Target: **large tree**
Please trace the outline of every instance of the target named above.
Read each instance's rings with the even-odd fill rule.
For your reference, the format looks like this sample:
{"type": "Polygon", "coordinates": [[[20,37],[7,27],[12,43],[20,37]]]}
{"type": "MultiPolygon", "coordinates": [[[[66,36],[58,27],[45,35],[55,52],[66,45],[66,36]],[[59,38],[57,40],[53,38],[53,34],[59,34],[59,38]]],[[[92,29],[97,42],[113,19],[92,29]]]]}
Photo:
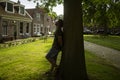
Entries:
{"type": "Polygon", "coordinates": [[[85,62],[84,50],[83,37],[83,26],[82,22],[83,24],[82,17],[82,4],[81,6],[82,0],[77,0],[73,2],[73,0],[64,0],[64,42],[63,59],[63,69],[62,67],[63,72],[63,76],[64,76],[63,80],[87,80],[87,76],[85,62]]]}
{"type": "MultiPolygon", "coordinates": [[[[64,45],[62,58],[61,61],[62,59],[60,66],[60,74],[58,76],[57,80],[88,80],[86,69],[85,62],[84,46],[83,39],[83,26],[82,22],[83,24],[82,17],[82,4],[81,6],[82,0],[74,0],[76,1],[70,0],[64,0],[64,29],[64,45]]],[[[43,2],[45,6],[49,8],[49,6],[57,5],[54,3],[60,3],[63,1],[61,0],[42,0],[42,2],[43,2]]]]}

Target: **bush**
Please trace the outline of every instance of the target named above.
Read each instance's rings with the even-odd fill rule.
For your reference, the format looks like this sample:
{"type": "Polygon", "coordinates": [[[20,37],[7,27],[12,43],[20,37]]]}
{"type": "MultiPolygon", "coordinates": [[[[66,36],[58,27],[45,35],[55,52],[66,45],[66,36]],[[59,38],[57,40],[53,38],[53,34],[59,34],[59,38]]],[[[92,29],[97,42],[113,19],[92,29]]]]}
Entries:
{"type": "Polygon", "coordinates": [[[18,45],[24,44],[32,42],[35,42],[37,40],[34,38],[26,38],[28,39],[23,39],[12,41],[10,41],[0,44],[0,48],[5,48],[18,45]]]}

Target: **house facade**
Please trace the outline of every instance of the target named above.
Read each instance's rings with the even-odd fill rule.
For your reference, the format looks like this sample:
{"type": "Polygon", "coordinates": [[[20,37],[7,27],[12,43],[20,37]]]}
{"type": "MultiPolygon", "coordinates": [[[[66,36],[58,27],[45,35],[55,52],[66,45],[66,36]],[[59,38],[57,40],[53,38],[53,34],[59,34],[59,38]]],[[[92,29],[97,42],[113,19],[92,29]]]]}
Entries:
{"type": "Polygon", "coordinates": [[[8,0],[0,0],[0,40],[2,39],[7,40],[11,40],[21,38],[30,37],[32,32],[31,31],[31,26],[32,18],[27,12],[25,9],[25,6],[21,4],[20,4],[19,0],[18,1],[16,4],[15,2],[8,0]]]}
{"type": "Polygon", "coordinates": [[[43,34],[45,34],[43,35],[50,33],[48,32],[53,32],[53,29],[55,26],[51,17],[47,15],[49,14],[42,8],[40,8],[36,6],[36,8],[30,9],[26,9],[27,11],[33,19],[32,24],[32,29],[31,33],[32,31],[32,36],[39,36],[43,34]]]}

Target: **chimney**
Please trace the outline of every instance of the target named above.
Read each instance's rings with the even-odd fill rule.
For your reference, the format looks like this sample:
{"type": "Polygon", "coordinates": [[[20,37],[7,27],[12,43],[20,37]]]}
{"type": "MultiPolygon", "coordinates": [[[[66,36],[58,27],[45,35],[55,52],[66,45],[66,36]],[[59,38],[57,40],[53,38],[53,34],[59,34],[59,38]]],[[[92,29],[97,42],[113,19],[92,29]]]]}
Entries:
{"type": "Polygon", "coordinates": [[[22,3],[18,0],[17,4],[18,2],[18,4],[22,3]]]}
{"type": "Polygon", "coordinates": [[[39,3],[37,2],[36,8],[39,8],[39,3]]]}

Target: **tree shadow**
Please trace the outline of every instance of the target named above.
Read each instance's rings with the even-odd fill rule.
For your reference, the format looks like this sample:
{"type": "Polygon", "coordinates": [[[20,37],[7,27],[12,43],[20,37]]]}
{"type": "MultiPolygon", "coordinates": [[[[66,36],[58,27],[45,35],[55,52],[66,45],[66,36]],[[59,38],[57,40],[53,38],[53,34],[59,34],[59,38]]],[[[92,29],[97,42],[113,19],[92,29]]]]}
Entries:
{"type": "Polygon", "coordinates": [[[0,80],[6,80],[4,79],[0,77],[0,80]]]}
{"type": "Polygon", "coordinates": [[[38,79],[35,80],[54,80],[54,74],[50,73],[52,74],[47,74],[43,73],[41,74],[40,72],[38,79]]]}

